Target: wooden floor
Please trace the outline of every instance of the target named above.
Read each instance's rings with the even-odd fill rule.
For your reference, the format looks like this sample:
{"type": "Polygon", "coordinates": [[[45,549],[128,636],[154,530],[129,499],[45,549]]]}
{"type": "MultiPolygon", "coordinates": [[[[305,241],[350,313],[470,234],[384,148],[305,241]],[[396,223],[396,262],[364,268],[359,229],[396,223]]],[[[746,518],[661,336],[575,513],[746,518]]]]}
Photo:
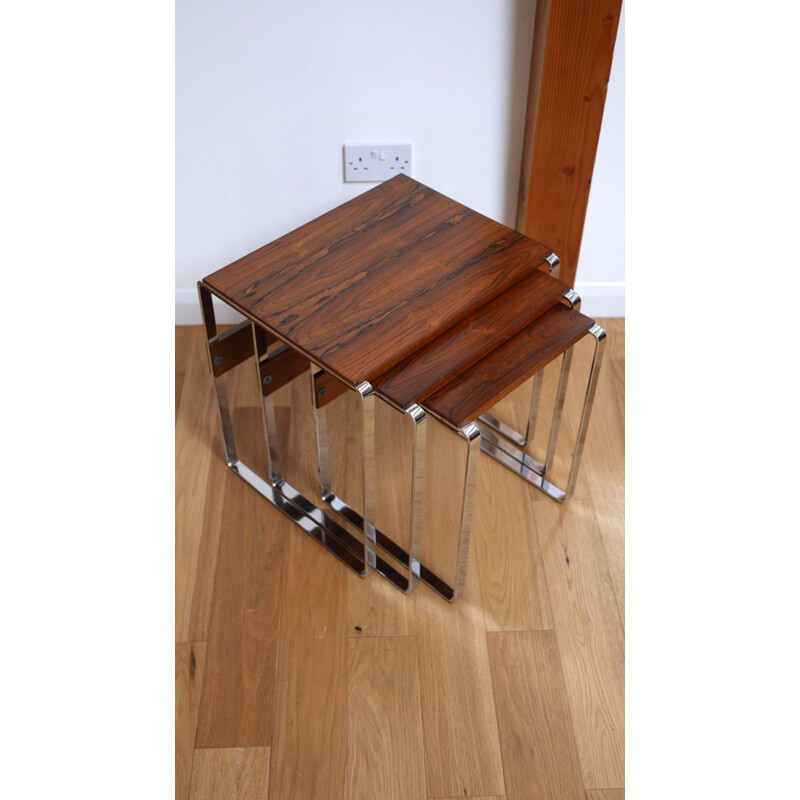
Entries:
{"type": "MultiPolygon", "coordinates": [[[[225,466],[211,376],[200,327],[176,327],[176,799],[279,800],[501,798],[623,800],[624,788],[624,320],[598,320],[610,334],[576,494],[565,506],[557,504],[485,455],[481,455],[466,594],[450,605],[424,585],[406,597],[377,575],[362,581],[225,466]]],[[[260,406],[252,363],[229,372],[238,445],[243,462],[263,462],[260,406]]],[[[315,454],[302,413],[295,409],[310,397],[309,383],[299,380],[276,400],[283,449],[296,454],[298,470],[313,476],[315,454]]],[[[355,505],[360,501],[357,426],[335,425],[331,420],[332,471],[355,505]]],[[[448,448],[430,445],[440,433],[429,426],[428,477],[446,488],[448,448]]],[[[502,415],[522,421],[531,392],[524,386],[503,402],[502,415]]],[[[582,398],[578,386],[567,399],[564,433],[572,434],[582,398]]],[[[577,348],[572,370],[574,388],[589,365],[591,347],[577,348]]],[[[391,505],[393,482],[379,480],[379,498],[391,505]]],[[[442,529],[426,500],[426,531],[442,529]]],[[[453,509],[445,488],[436,491],[443,513],[453,509]]],[[[429,558],[448,560],[446,547],[429,558]]]]}

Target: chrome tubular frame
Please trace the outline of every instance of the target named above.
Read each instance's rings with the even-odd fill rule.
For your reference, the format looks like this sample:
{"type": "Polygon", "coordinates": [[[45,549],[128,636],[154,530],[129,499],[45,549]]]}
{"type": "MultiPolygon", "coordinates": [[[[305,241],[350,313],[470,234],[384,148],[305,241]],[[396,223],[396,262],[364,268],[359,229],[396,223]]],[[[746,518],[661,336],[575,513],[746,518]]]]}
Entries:
{"type": "Polygon", "coordinates": [[[544,466],[544,472],[546,472],[549,466],[552,464],[556,449],[567,388],[572,356],[572,347],[564,352],[562,359],[562,365],[560,373],[550,432],[544,466]]]}
{"type": "MultiPolygon", "coordinates": [[[[232,420],[225,373],[214,376],[214,385],[225,450],[226,462],[232,471],[361,577],[367,577],[372,567],[403,591],[407,590],[409,579],[402,575],[370,548],[367,532],[361,541],[305,497],[282,477],[277,447],[277,429],[273,403],[270,397],[263,397],[264,431],[267,446],[269,483],[238,459],[236,454],[232,420]]],[[[210,363],[214,375],[211,348],[219,340],[211,292],[205,284],[197,283],[210,363]]],[[[260,391],[260,364],[270,357],[260,329],[252,319],[254,351],[260,391]]],[[[374,427],[371,415],[373,407],[373,392],[362,385],[366,427],[374,427]]],[[[270,355],[275,355],[284,348],[280,347],[270,355]]],[[[369,493],[369,484],[364,487],[369,493]]]]}
{"type": "Polygon", "coordinates": [[[574,450],[566,495],[567,500],[574,492],[576,482],[592,408],[596,391],[597,383],[604,352],[607,334],[602,327],[595,323],[589,330],[589,334],[595,339],[595,349],[582,412],[574,450]]]}
{"type": "Polygon", "coordinates": [[[470,422],[457,428],[447,420],[432,412],[425,410],[449,429],[465,439],[467,448],[459,526],[459,537],[456,549],[455,578],[452,586],[422,563],[419,567],[419,579],[451,603],[458,600],[464,592],[472,525],[475,492],[477,483],[479,456],[482,449],[482,431],[480,426],[470,422]]]}
{"type": "MultiPolygon", "coordinates": [[[[532,395],[525,435],[489,413],[482,414],[478,420],[484,427],[493,430],[521,447],[525,447],[527,443],[533,439],[539,410],[539,405],[543,379],[543,374],[541,371],[534,376],[532,388],[532,395]]],[[[558,278],[560,267],[560,259],[554,252],[544,259],[549,264],[549,275],[558,278]]],[[[562,297],[573,309],[579,310],[581,302],[579,295],[574,289],[569,289],[562,297]]]]}
{"type": "MultiPolygon", "coordinates": [[[[545,372],[541,371],[534,375],[532,387],[532,393],[526,430],[524,435],[511,426],[487,412],[481,415],[478,420],[484,429],[489,429],[498,433],[520,447],[524,447],[533,439],[538,418],[541,392],[545,372]]],[[[570,289],[561,297],[570,307],[579,310],[581,305],[581,298],[574,289],[570,289]]],[[[551,263],[551,273],[557,277],[557,272],[560,261],[554,253],[545,260],[551,263]],[[555,261],[554,266],[551,258],[555,261]]]]}
{"type": "MultiPolygon", "coordinates": [[[[325,407],[319,409],[316,404],[320,487],[323,500],[334,510],[355,525],[368,531],[368,542],[391,556],[410,571],[406,592],[412,591],[420,580],[450,602],[457,600],[464,590],[471,532],[479,453],[481,449],[481,432],[477,425],[470,423],[461,428],[454,428],[446,420],[441,420],[447,427],[464,437],[467,443],[467,454],[456,557],[455,579],[452,585],[419,561],[421,543],[427,413],[416,403],[402,410],[411,420],[414,425],[414,451],[411,482],[410,537],[409,551],[404,550],[370,521],[374,508],[373,502],[365,503],[367,523],[358,512],[330,489],[329,450],[325,407]]],[[[374,493],[374,441],[365,447],[365,499],[368,492],[374,493]]],[[[382,396],[381,399],[394,408],[401,409],[382,396]]],[[[365,442],[369,440],[369,431],[365,429],[365,442]]],[[[369,425],[367,414],[364,425],[369,425]]],[[[315,387],[312,379],[312,392],[315,387]]]]}
{"type": "MultiPolygon", "coordinates": [[[[318,407],[314,392],[315,363],[311,361],[312,394],[317,444],[319,487],[323,502],[364,532],[360,540],[284,480],[277,443],[278,428],[272,396],[260,386],[263,364],[289,346],[283,343],[270,354],[264,330],[250,317],[255,365],[262,398],[263,428],[267,451],[267,482],[237,458],[225,372],[215,373],[212,348],[219,340],[211,289],[201,282],[198,290],[226,457],[230,469],[361,577],[375,570],[405,593],[415,589],[420,579],[451,603],[464,593],[480,451],[488,454],[557,501],[565,502],[574,492],[605,345],[606,332],[596,323],[589,330],[596,343],[565,492],[544,477],[555,456],[573,349],[564,352],[545,463],[541,464],[510,442],[524,446],[532,438],[539,411],[543,372],[534,375],[531,406],[525,437],[487,413],[458,429],[440,417],[443,423],[465,439],[467,448],[454,581],[452,587],[420,562],[427,412],[416,403],[402,410],[414,425],[414,447],[410,499],[410,531],[408,552],[376,527],[376,472],[375,390],[367,380],[354,388],[359,394],[362,409],[364,514],[360,514],[332,492],[326,409],[318,407]],[[409,572],[404,576],[380,555],[388,554],[409,572]]],[[[563,299],[577,309],[581,298],[571,289],[563,299]]],[[[552,270],[558,266],[558,257],[547,258],[552,270]]]]}
{"type": "Polygon", "coordinates": [[[413,424],[414,436],[414,451],[411,482],[409,548],[408,552],[375,526],[375,482],[376,478],[375,457],[375,394],[372,386],[366,381],[356,388],[364,403],[364,426],[363,435],[365,516],[361,514],[331,490],[331,477],[326,406],[319,407],[316,401],[314,377],[312,372],[312,388],[316,426],[319,484],[321,499],[335,511],[355,526],[364,530],[368,545],[368,560],[377,558],[376,547],[407,569],[408,575],[406,585],[401,585],[391,577],[393,583],[407,593],[413,591],[419,583],[421,568],[419,558],[421,535],[424,480],[426,426],[427,416],[420,406],[413,404],[403,411],[413,424]]]}
{"type": "Polygon", "coordinates": [[[573,495],[576,483],[592,408],[605,345],[606,333],[596,322],[588,331],[595,341],[595,348],[570,467],[566,490],[561,489],[548,480],[545,476],[554,459],[572,354],[572,347],[564,353],[545,465],[541,464],[524,452],[482,425],[482,417],[477,423],[483,436],[480,449],[558,502],[562,503],[573,495]]]}
{"type": "Polygon", "coordinates": [[[270,359],[266,340],[256,325],[252,322],[251,327],[254,345],[256,378],[262,400],[262,406],[265,441],[267,445],[268,461],[268,475],[274,487],[281,479],[280,459],[277,444],[277,426],[275,416],[274,402],[271,394],[266,395],[260,390],[261,379],[261,365],[270,359]]]}
{"type": "Polygon", "coordinates": [[[477,483],[479,456],[481,449],[481,435],[479,427],[471,422],[459,429],[459,433],[465,438],[467,446],[467,456],[464,480],[457,562],[456,578],[452,596],[447,598],[452,602],[458,599],[463,593],[466,581],[466,574],[471,534],[475,492],[477,483]]]}
{"type": "Polygon", "coordinates": [[[549,274],[554,277],[558,278],[560,270],[560,258],[554,253],[552,253],[544,259],[549,263],[549,274]]]}
{"type": "Polygon", "coordinates": [[[373,569],[376,565],[376,529],[375,524],[376,508],[375,485],[375,395],[373,387],[367,380],[355,387],[362,404],[363,450],[363,489],[364,511],[362,528],[364,532],[368,566],[373,569]]]}

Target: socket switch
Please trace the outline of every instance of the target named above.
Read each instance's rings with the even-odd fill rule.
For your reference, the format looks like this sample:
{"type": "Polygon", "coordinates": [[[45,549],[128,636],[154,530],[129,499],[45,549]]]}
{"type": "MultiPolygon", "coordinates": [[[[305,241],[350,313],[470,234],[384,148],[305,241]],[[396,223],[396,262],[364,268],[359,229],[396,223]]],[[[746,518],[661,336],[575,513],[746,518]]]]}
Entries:
{"type": "Polygon", "coordinates": [[[374,144],[344,145],[344,182],[374,182],[383,181],[393,177],[401,172],[411,175],[411,143],[407,144],[374,144]]]}

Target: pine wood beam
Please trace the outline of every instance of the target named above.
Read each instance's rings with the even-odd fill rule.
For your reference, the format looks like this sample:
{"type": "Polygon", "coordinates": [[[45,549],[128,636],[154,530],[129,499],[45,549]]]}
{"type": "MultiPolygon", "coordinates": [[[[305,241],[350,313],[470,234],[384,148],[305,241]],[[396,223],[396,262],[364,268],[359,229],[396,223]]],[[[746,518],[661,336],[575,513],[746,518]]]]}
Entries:
{"type": "Polygon", "coordinates": [[[519,231],[552,247],[561,260],[560,280],[574,285],[584,223],[621,8],[622,0],[539,0],[537,6],[526,119],[517,221],[519,231]]]}

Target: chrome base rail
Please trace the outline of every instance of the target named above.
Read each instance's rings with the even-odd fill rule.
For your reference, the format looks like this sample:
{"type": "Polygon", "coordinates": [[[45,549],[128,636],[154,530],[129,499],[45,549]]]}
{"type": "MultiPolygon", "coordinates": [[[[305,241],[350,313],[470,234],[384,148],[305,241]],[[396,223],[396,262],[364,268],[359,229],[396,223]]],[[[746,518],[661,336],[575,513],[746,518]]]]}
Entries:
{"type": "MultiPolygon", "coordinates": [[[[463,591],[463,579],[459,582],[458,578],[453,586],[422,563],[419,556],[421,539],[425,457],[426,423],[427,416],[420,406],[413,404],[405,409],[398,409],[413,423],[414,449],[411,483],[409,549],[405,549],[379,528],[368,524],[367,528],[370,532],[369,540],[382,553],[389,556],[408,572],[408,583],[404,591],[411,592],[422,581],[450,602],[456,600],[463,591]]],[[[364,529],[364,518],[359,512],[330,489],[331,477],[329,454],[327,410],[325,406],[320,407],[315,403],[318,467],[321,499],[334,511],[357,528],[364,529]]],[[[365,459],[365,497],[368,489],[372,494],[374,504],[375,467],[374,458],[374,435],[365,428],[365,441],[373,440],[365,450],[367,457],[371,451],[373,455],[365,459]]],[[[466,567],[466,558],[463,545],[459,545],[456,572],[458,576],[461,563],[466,567]]]]}
{"type": "Polygon", "coordinates": [[[523,451],[494,433],[479,422],[477,424],[482,436],[481,451],[485,453],[558,502],[563,502],[566,498],[566,493],[544,478],[544,466],[523,451]]]}
{"type": "Polygon", "coordinates": [[[410,407],[406,413],[413,424],[415,445],[412,482],[410,548],[406,550],[377,528],[374,522],[376,511],[376,491],[375,394],[371,385],[367,381],[355,388],[362,401],[363,441],[363,484],[367,519],[331,490],[330,452],[328,434],[327,406],[318,403],[315,387],[315,377],[313,369],[311,374],[312,392],[317,448],[317,468],[320,498],[334,511],[357,528],[364,530],[367,549],[367,562],[378,561],[377,548],[392,558],[408,573],[402,586],[394,578],[393,583],[407,593],[416,588],[419,580],[419,547],[421,527],[422,479],[424,469],[425,415],[419,406],[410,407]]]}
{"type": "MultiPolygon", "coordinates": [[[[255,471],[241,461],[236,454],[234,434],[225,373],[213,377],[227,465],[231,470],[336,557],[361,577],[367,577],[373,568],[402,591],[408,591],[409,580],[355,536],[348,531],[281,477],[277,446],[277,430],[271,397],[263,397],[264,431],[267,446],[269,482],[260,477],[255,471]]],[[[200,283],[198,289],[211,364],[211,347],[218,337],[211,292],[200,283]]],[[[260,363],[269,358],[263,337],[258,336],[253,323],[253,334],[257,371],[260,363]]]]}
{"type": "Polygon", "coordinates": [[[476,423],[482,435],[481,450],[559,503],[563,503],[573,495],[577,479],[603,355],[606,336],[605,331],[595,323],[587,332],[595,339],[595,349],[589,375],[568,478],[566,490],[560,489],[545,477],[554,460],[566,393],[567,383],[572,355],[572,347],[564,353],[547,450],[545,464],[540,463],[522,450],[506,438],[496,435],[497,427],[488,425],[483,414],[476,423]]]}
{"type": "MultiPolygon", "coordinates": [[[[403,548],[384,532],[369,523],[365,526],[363,516],[330,488],[331,476],[329,456],[328,428],[326,407],[315,404],[318,466],[321,499],[334,511],[355,526],[370,531],[368,538],[381,552],[390,556],[409,573],[407,592],[412,591],[420,580],[451,603],[457,600],[464,591],[477,474],[478,456],[480,449],[480,430],[475,424],[469,424],[460,429],[444,423],[467,440],[467,454],[458,543],[456,550],[455,577],[453,586],[420,561],[420,549],[424,487],[426,423],[427,415],[416,403],[403,410],[386,400],[390,406],[404,413],[413,422],[414,442],[410,505],[410,551],[403,548]]],[[[368,490],[374,493],[375,471],[374,455],[375,445],[369,431],[365,428],[365,440],[371,443],[365,447],[365,498],[368,490]]],[[[374,514],[374,494],[371,510],[374,514]]]]}
{"type": "MultiPolygon", "coordinates": [[[[232,471],[362,578],[375,570],[403,592],[411,592],[421,581],[452,603],[464,592],[480,451],[484,452],[558,502],[563,502],[573,495],[593,403],[607,334],[595,323],[589,330],[596,344],[574,447],[566,491],[559,488],[545,477],[554,460],[573,348],[564,352],[544,465],[519,448],[531,440],[538,414],[543,372],[535,374],[531,407],[525,437],[488,413],[458,429],[442,418],[441,422],[465,439],[467,448],[461,504],[454,582],[452,586],[420,562],[420,548],[424,486],[426,411],[416,404],[402,410],[414,425],[414,451],[411,486],[409,551],[402,547],[375,526],[376,502],[375,390],[367,381],[354,388],[361,400],[364,467],[363,474],[364,516],[331,491],[329,453],[326,412],[313,401],[317,450],[318,482],[322,501],[337,514],[363,532],[363,540],[353,534],[283,479],[277,445],[278,426],[271,393],[261,390],[268,482],[237,457],[225,372],[215,373],[212,349],[219,341],[211,290],[203,283],[197,284],[227,463],[232,471]],[[407,575],[384,559],[383,554],[393,559],[407,575]]],[[[279,351],[269,354],[265,332],[251,319],[254,358],[260,389],[262,366],[279,351]]],[[[579,304],[581,299],[572,291],[563,299],[579,304]]],[[[312,398],[316,366],[311,362],[312,398]]]]}

